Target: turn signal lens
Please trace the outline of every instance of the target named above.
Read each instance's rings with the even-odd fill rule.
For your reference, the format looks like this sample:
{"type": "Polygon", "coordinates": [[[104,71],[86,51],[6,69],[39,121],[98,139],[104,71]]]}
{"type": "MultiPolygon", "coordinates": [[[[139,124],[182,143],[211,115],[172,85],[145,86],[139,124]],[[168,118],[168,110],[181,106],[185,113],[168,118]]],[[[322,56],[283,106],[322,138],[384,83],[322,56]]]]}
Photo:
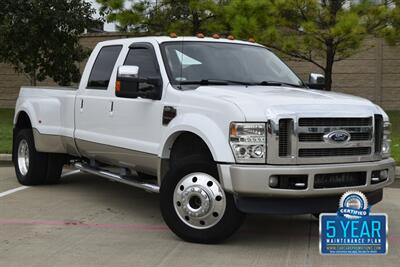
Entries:
{"type": "Polygon", "coordinates": [[[121,83],[118,79],[116,82],[115,88],[116,92],[120,92],[121,88],[121,83]]]}
{"type": "Polygon", "coordinates": [[[389,122],[385,122],[384,125],[383,139],[381,151],[382,153],[382,157],[385,158],[389,158],[391,153],[391,141],[390,137],[391,131],[391,123],[389,122]]]}

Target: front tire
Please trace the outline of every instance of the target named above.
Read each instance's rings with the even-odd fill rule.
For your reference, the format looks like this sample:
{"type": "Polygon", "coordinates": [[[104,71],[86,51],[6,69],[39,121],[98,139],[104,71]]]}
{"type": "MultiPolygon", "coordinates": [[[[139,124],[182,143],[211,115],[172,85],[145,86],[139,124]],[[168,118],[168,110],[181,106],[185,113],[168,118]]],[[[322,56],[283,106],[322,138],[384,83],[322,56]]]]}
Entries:
{"type": "Polygon", "coordinates": [[[167,173],[162,182],[160,193],[160,205],[162,215],[166,223],[173,232],[182,239],[190,242],[203,243],[218,243],[228,238],[242,225],[244,218],[244,214],[237,210],[232,195],[224,192],[218,180],[218,173],[215,163],[204,160],[204,157],[196,156],[191,156],[182,160],[167,173]]]}

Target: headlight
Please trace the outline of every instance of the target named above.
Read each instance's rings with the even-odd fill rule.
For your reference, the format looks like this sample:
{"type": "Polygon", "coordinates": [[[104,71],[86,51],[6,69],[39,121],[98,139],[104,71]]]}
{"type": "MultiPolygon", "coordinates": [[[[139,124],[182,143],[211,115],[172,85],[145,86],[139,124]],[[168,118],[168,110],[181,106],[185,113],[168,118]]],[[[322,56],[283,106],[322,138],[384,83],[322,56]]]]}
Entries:
{"type": "Polygon", "coordinates": [[[265,138],[266,140],[265,123],[231,123],[230,128],[230,144],[237,163],[266,163],[266,145],[265,138]]]}
{"type": "Polygon", "coordinates": [[[390,134],[391,132],[391,125],[389,122],[385,122],[384,125],[383,139],[382,146],[382,150],[381,150],[383,159],[384,158],[388,158],[390,157],[391,149],[390,150],[391,144],[390,134]]]}

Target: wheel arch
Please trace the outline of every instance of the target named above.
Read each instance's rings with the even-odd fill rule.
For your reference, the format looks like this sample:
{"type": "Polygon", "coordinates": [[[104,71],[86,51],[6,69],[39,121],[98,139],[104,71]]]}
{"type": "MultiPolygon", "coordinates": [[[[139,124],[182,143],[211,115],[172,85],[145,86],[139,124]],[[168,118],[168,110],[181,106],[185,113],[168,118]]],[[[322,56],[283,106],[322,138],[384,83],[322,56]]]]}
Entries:
{"type": "Polygon", "coordinates": [[[31,119],[26,111],[22,110],[16,114],[14,122],[14,128],[17,129],[31,129],[32,127],[32,123],[31,119]]]}
{"type": "Polygon", "coordinates": [[[225,134],[214,122],[207,118],[207,121],[201,123],[201,125],[206,125],[205,130],[199,130],[205,127],[201,127],[194,125],[187,125],[176,122],[176,127],[171,127],[161,143],[159,154],[160,162],[158,170],[158,181],[160,185],[163,178],[169,169],[170,165],[171,153],[174,149],[175,145],[180,143],[187,144],[188,140],[182,141],[182,138],[197,140],[196,145],[201,146],[201,148],[197,147],[193,148],[194,151],[201,151],[206,152],[211,160],[215,162],[234,162],[234,160],[232,152],[228,142],[228,126],[225,134]]]}

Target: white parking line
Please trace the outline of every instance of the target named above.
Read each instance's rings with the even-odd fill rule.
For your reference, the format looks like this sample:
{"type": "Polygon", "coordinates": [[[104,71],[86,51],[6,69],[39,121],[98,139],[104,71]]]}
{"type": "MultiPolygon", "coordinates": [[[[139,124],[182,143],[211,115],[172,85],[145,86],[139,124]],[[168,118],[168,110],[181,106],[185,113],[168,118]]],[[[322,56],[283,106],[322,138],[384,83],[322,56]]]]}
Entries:
{"type": "Polygon", "coordinates": [[[16,188],[0,193],[0,198],[11,194],[25,189],[30,188],[27,186],[23,186],[16,188]]]}

